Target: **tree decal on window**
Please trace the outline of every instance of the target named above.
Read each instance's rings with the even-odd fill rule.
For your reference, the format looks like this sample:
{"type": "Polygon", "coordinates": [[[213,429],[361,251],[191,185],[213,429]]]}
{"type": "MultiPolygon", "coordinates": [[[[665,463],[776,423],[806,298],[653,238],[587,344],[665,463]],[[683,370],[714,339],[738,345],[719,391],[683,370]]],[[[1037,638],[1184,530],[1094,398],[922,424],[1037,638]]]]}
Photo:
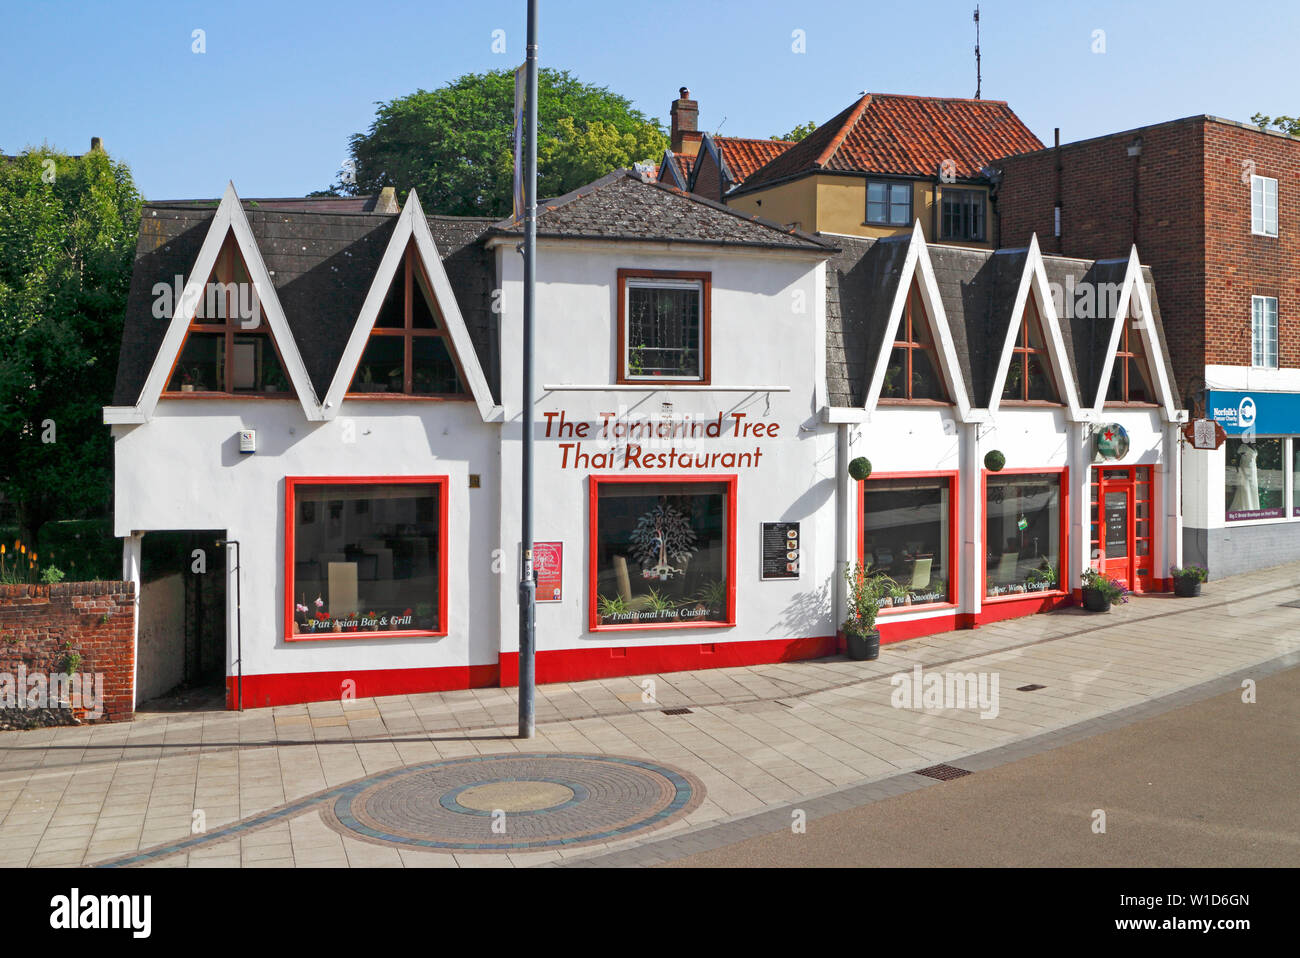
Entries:
{"type": "Polygon", "coordinates": [[[643,577],[664,580],[685,572],[685,566],[697,548],[697,536],[687,517],[671,506],[662,502],[653,509],[642,515],[630,536],[632,557],[642,566],[643,577]]]}

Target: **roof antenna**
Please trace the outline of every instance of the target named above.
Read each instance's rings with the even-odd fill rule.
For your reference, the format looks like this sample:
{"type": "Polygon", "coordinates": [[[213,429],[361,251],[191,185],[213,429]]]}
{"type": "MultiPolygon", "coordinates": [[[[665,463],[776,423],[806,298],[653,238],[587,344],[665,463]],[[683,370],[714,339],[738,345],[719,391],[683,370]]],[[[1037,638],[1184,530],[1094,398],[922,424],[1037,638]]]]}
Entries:
{"type": "Polygon", "coordinates": [[[981,60],[979,39],[980,37],[980,16],[978,4],[974,11],[973,17],[976,28],[976,39],[975,52],[977,67],[977,87],[974,99],[981,99],[982,78],[981,77],[981,60]]]}
{"type": "Polygon", "coordinates": [[[728,118],[725,114],[720,122],[712,135],[716,137],[728,118]]]}

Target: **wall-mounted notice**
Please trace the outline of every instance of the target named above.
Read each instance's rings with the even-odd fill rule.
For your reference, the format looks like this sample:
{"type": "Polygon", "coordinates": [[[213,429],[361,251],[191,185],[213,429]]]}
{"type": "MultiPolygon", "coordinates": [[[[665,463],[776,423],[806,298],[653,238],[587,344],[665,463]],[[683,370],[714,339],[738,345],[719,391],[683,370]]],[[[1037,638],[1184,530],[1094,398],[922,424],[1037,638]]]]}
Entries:
{"type": "Polygon", "coordinates": [[[781,580],[798,579],[800,575],[800,524],[796,522],[764,522],[762,526],[762,539],[761,580],[781,580]]]}
{"type": "Polygon", "coordinates": [[[563,564],[563,542],[534,542],[534,575],[536,583],[536,602],[561,602],[562,594],[563,564]]]}

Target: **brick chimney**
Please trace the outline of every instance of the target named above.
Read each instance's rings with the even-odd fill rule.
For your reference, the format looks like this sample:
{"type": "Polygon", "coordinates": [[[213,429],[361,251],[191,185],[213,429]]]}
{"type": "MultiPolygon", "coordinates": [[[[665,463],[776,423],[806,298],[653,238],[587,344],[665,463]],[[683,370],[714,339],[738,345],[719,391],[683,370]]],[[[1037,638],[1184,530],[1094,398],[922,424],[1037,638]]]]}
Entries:
{"type": "Polygon", "coordinates": [[[103,152],[102,140],[100,137],[92,137],[91,140],[90,150],[103,152]]]}
{"type": "Polygon", "coordinates": [[[683,153],[692,157],[698,153],[702,136],[698,129],[698,102],[690,98],[690,90],[683,86],[679,91],[679,98],[671,103],[671,120],[670,148],[675,153],[683,153]]]}
{"type": "Polygon", "coordinates": [[[376,200],[374,212],[382,214],[394,214],[399,212],[399,208],[395,196],[395,187],[387,186],[382,188],[376,200]]]}

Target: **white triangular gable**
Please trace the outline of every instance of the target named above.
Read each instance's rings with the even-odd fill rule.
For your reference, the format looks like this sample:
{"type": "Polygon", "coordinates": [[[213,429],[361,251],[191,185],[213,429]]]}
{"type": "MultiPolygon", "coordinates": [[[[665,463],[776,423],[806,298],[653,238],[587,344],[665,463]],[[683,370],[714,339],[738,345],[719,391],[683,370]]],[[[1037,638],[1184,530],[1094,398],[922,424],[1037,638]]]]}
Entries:
{"type": "Polygon", "coordinates": [[[180,298],[173,311],[166,334],[140,394],[136,407],[145,420],[151,417],[182,347],[192,319],[198,308],[227,234],[232,232],[254,288],[263,313],[283,362],[285,372],[308,420],[320,420],[319,403],[239,198],[232,183],[228,184],[180,298]]]}
{"type": "Polygon", "coordinates": [[[1124,322],[1129,313],[1130,303],[1136,298],[1133,322],[1133,331],[1140,333],[1146,352],[1148,366],[1166,422],[1176,421],[1177,412],[1174,407],[1173,394],[1167,374],[1167,364],[1156,331],[1148,292],[1142,276],[1140,261],[1135,244],[1131,249],[1111,331],[1106,357],[1093,406],[1094,411],[1100,414],[1104,406],[1118,347],[1121,341],[1124,322]]]}
{"type": "Polygon", "coordinates": [[[416,193],[413,189],[407,199],[325,397],[323,410],[324,418],[331,419],[338,414],[372,331],[382,304],[402,262],[407,247],[412,239],[428,279],[450,343],[451,351],[463,375],[465,386],[486,422],[493,408],[489,387],[416,193]]]}
{"type": "Polygon", "coordinates": [[[1047,278],[1041,251],[1036,234],[1032,235],[1025,266],[1012,308],[1012,317],[1002,349],[988,409],[995,413],[999,408],[1012,355],[1024,322],[1028,298],[1032,294],[1040,318],[1050,364],[1064,405],[1067,409],[1070,421],[1078,421],[1081,416],[1080,402],[1064,343],[1064,337],[1047,278]]]}
{"type": "Polygon", "coordinates": [[[869,375],[865,408],[869,416],[875,410],[881,394],[892,350],[914,277],[918,280],[919,291],[925,308],[945,384],[957,410],[958,418],[963,421],[969,418],[970,402],[958,360],[957,352],[935,278],[919,219],[915,223],[889,315],[876,365],[869,375]]]}

